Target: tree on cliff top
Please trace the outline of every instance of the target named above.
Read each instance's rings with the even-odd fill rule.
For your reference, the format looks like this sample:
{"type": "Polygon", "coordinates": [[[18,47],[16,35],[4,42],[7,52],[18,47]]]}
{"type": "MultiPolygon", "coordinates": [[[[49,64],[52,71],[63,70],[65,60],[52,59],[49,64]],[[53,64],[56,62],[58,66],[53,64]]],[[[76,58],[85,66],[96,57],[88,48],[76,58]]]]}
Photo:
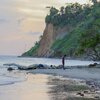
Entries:
{"type": "Polygon", "coordinates": [[[82,5],[81,5],[77,3],[74,4],[70,4],[68,5],[67,3],[66,7],[62,6],[59,11],[58,9],[57,9],[53,7],[51,7],[48,15],[46,16],[45,21],[46,23],[50,23],[54,25],[55,26],[63,26],[69,24],[74,24],[72,23],[76,24],[73,22],[77,22],[75,23],[79,22],[78,18],[79,20],[78,16],[79,17],[78,15],[83,11],[82,5]]]}
{"type": "Polygon", "coordinates": [[[47,23],[51,23],[52,20],[54,16],[56,16],[58,14],[59,10],[53,7],[49,7],[50,9],[49,14],[46,16],[45,21],[47,23]]]}
{"type": "Polygon", "coordinates": [[[99,2],[96,0],[90,0],[93,4],[97,4],[99,2]]]}

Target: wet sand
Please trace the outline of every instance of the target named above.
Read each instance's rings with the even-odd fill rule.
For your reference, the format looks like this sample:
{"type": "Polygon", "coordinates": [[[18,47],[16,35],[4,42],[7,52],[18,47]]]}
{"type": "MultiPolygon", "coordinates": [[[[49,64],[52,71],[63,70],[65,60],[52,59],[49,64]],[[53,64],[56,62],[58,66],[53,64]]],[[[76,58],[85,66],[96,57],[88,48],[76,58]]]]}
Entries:
{"type": "Polygon", "coordinates": [[[48,77],[49,77],[48,75],[38,74],[28,74],[27,76],[27,80],[23,82],[15,83],[16,84],[6,85],[0,86],[0,100],[50,100],[49,93],[48,94],[49,89],[49,85],[47,84],[48,82],[48,77]]]}
{"type": "Polygon", "coordinates": [[[100,98],[100,92],[97,93],[94,89],[94,87],[89,86],[91,85],[86,84],[86,81],[84,80],[77,79],[73,78],[69,78],[61,76],[57,76],[45,74],[38,74],[24,73],[25,76],[26,74],[27,79],[25,81],[19,82],[13,84],[0,86],[0,100],[100,100],[99,96],[100,98]]]}

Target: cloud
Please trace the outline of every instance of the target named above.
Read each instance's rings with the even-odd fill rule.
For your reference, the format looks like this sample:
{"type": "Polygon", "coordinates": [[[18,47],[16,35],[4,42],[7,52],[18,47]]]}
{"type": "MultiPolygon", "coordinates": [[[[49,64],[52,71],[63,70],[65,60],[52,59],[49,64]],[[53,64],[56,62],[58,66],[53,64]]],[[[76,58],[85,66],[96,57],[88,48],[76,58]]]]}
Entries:
{"type": "Polygon", "coordinates": [[[27,19],[25,18],[20,18],[17,20],[18,24],[20,24],[25,20],[27,19]]]}
{"type": "Polygon", "coordinates": [[[0,24],[8,22],[6,19],[2,18],[0,18],[0,24]]]}
{"type": "MultiPolygon", "coordinates": [[[[27,48],[25,49],[28,49],[33,46],[34,42],[39,40],[40,34],[41,36],[45,27],[45,16],[47,15],[48,11],[46,8],[46,6],[54,6],[58,8],[59,7],[66,4],[64,3],[68,1],[73,1],[71,0],[0,0],[0,54],[20,54],[24,52],[24,48],[25,44],[27,44],[27,48]]],[[[82,3],[82,0],[81,1],[82,3]]]]}

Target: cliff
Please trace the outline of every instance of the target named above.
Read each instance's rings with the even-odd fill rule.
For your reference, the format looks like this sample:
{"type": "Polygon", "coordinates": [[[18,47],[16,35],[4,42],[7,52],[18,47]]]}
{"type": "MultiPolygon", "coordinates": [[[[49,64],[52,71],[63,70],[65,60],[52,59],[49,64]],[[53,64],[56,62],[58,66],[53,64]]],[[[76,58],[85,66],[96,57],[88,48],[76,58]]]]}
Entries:
{"type": "Polygon", "coordinates": [[[67,26],[62,28],[60,27],[56,27],[52,24],[47,24],[45,29],[43,35],[42,39],[40,41],[40,45],[37,52],[37,56],[40,57],[50,57],[53,53],[54,52],[51,48],[51,47],[54,42],[55,41],[59,39],[61,39],[70,32],[73,28],[71,26],[67,26]]]}
{"type": "Polygon", "coordinates": [[[60,14],[57,12],[59,12],[57,9],[52,7],[50,10],[50,14],[46,16],[45,22],[46,20],[46,26],[42,37],[40,41],[33,47],[28,51],[21,55],[24,56],[28,56],[47,57],[60,57],[65,54],[69,57],[84,57],[90,56],[93,58],[91,59],[100,60],[100,2],[99,2],[95,4],[90,6],[84,5],[86,6],[82,6],[76,3],[76,4],[71,5],[64,8],[64,11],[61,10],[60,14]]]}

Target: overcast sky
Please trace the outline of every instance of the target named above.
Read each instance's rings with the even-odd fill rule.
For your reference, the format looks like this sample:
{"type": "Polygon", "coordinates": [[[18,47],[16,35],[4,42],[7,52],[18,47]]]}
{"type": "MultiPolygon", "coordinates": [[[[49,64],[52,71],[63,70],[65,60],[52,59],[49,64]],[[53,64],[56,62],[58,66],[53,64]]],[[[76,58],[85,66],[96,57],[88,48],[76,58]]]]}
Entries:
{"type": "Polygon", "coordinates": [[[47,11],[46,6],[54,6],[59,8],[61,6],[68,2],[74,2],[87,3],[85,2],[89,0],[86,0],[52,0],[0,0],[0,55],[20,55],[27,50],[33,46],[35,42],[36,41],[38,40],[40,35],[42,35],[43,31],[45,27],[45,17],[48,12],[48,9],[47,11]]]}

